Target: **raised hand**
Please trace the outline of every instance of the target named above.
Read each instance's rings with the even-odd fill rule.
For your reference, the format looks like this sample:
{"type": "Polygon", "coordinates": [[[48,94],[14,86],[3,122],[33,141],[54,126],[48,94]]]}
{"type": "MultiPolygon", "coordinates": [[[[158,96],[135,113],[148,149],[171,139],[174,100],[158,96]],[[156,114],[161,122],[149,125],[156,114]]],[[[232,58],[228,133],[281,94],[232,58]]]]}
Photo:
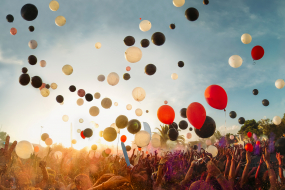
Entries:
{"type": "Polygon", "coordinates": [[[10,136],[7,136],[6,139],[4,150],[2,147],[0,150],[0,174],[1,174],[5,173],[8,167],[9,162],[12,160],[11,155],[11,154],[15,148],[16,144],[17,146],[17,141],[14,141],[9,150],[8,146],[9,148],[9,144],[10,136]]]}
{"type": "Polygon", "coordinates": [[[282,157],[284,157],[279,154],[281,153],[276,153],[276,157],[280,166],[282,163],[282,157]]]}

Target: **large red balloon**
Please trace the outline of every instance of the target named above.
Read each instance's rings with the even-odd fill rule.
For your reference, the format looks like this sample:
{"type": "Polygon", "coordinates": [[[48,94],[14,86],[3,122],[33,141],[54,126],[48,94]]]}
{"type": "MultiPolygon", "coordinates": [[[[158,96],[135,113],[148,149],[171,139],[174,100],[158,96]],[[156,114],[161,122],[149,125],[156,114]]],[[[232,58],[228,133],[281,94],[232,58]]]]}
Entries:
{"type": "Polygon", "coordinates": [[[197,129],[200,129],[203,125],[206,119],[206,112],[205,108],[201,104],[197,102],[192,102],[188,107],[186,113],[188,121],[197,129]]]}
{"type": "Polygon", "coordinates": [[[80,134],[83,139],[85,139],[85,137],[83,133],[83,132],[82,130],[80,134]]]}
{"type": "Polygon", "coordinates": [[[251,52],[251,53],[253,60],[257,60],[261,59],[264,55],[264,49],[260,46],[258,45],[254,47],[253,48],[251,52]]]}
{"type": "Polygon", "coordinates": [[[251,152],[253,151],[253,148],[252,144],[248,143],[245,145],[245,150],[251,152]]]}
{"type": "Polygon", "coordinates": [[[247,135],[250,139],[252,137],[252,133],[250,132],[248,132],[247,135]]]}
{"type": "Polygon", "coordinates": [[[216,109],[222,110],[226,108],[228,100],[227,94],[226,92],[221,86],[217,85],[211,85],[206,88],[204,95],[207,102],[210,106],[216,109]]]}
{"type": "Polygon", "coordinates": [[[175,117],[175,113],[172,107],[168,105],[164,105],[160,107],[157,112],[158,119],[163,123],[168,125],[173,123],[175,117]]]}

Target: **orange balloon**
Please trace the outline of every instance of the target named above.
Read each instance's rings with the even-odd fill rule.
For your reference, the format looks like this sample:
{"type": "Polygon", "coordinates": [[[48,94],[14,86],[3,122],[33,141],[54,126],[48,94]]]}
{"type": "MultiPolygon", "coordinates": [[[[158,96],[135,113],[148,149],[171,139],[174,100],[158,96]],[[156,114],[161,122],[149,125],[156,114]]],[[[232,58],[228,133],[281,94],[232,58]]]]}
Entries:
{"type": "Polygon", "coordinates": [[[40,90],[46,87],[44,86],[47,84],[43,83],[42,82],[42,86],[38,89],[40,90]]]}
{"type": "Polygon", "coordinates": [[[105,151],[106,154],[110,154],[111,153],[111,149],[107,148],[105,151]]]}
{"type": "Polygon", "coordinates": [[[130,65],[129,67],[128,65],[126,68],[126,71],[130,71],[131,69],[130,65]]]}
{"type": "Polygon", "coordinates": [[[146,151],[146,155],[147,154],[150,152],[146,151]]]}
{"type": "Polygon", "coordinates": [[[138,148],[139,151],[141,151],[141,148],[138,148]]]}
{"type": "Polygon", "coordinates": [[[121,142],[123,142],[124,143],[127,139],[128,138],[124,135],[122,135],[121,138],[121,142]]]}
{"type": "Polygon", "coordinates": [[[12,28],[11,27],[10,32],[12,35],[16,35],[17,33],[17,29],[16,28],[12,28]]]}
{"type": "Polygon", "coordinates": [[[38,152],[39,151],[39,147],[37,146],[34,147],[34,152],[38,152]]]}
{"type": "Polygon", "coordinates": [[[157,112],[158,119],[163,123],[168,125],[173,123],[175,117],[175,113],[172,107],[167,105],[164,105],[160,107],[157,112]]]}

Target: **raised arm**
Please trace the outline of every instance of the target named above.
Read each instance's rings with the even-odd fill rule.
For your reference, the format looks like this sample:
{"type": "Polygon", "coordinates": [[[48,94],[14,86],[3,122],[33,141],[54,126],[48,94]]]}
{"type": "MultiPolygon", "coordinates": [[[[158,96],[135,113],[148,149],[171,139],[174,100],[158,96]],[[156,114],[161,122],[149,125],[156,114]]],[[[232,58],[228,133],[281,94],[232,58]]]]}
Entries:
{"type": "Polygon", "coordinates": [[[41,161],[39,164],[40,169],[41,168],[43,176],[43,178],[41,182],[35,185],[35,187],[45,188],[47,184],[48,180],[48,174],[46,168],[46,163],[45,161],[41,161]]]}
{"type": "Polygon", "coordinates": [[[276,157],[279,165],[278,169],[279,171],[279,176],[282,183],[284,183],[285,182],[283,174],[282,163],[282,155],[281,157],[280,153],[276,153],[276,157]]]}
{"type": "Polygon", "coordinates": [[[265,149],[265,153],[263,154],[263,158],[267,166],[268,172],[270,183],[270,190],[275,190],[277,188],[276,179],[276,175],[270,163],[270,153],[266,147],[265,149]]]}
{"type": "Polygon", "coordinates": [[[246,158],[247,162],[243,172],[241,181],[240,186],[242,188],[246,181],[248,175],[251,162],[251,155],[249,151],[247,151],[246,154],[246,158]]]}

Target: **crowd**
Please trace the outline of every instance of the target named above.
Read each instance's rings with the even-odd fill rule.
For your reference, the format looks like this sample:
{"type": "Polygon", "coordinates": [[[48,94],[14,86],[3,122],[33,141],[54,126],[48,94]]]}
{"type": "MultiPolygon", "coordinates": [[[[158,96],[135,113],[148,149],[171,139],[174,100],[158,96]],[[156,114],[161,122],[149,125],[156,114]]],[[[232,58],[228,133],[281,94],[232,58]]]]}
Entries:
{"type": "MultiPolygon", "coordinates": [[[[131,164],[128,168],[125,158],[118,155],[100,156],[96,156],[90,157],[88,152],[81,151],[75,152],[70,148],[65,148],[62,152],[63,154],[60,160],[53,157],[50,153],[44,158],[40,158],[35,155],[26,160],[18,158],[14,151],[17,141],[10,145],[8,135],[4,149],[0,149],[0,162],[1,182],[0,189],[7,189],[28,190],[32,189],[53,190],[159,190],[163,189],[168,190],[182,190],[186,189],[195,190],[201,189],[218,190],[233,190],[252,189],[265,190],[285,189],[285,182],[283,172],[282,155],[275,152],[277,163],[270,161],[269,141],[261,141],[260,160],[257,167],[252,167],[251,164],[253,156],[252,152],[247,151],[240,145],[222,147],[217,145],[218,151],[218,155],[213,158],[211,154],[207,152],[202,148],[198,150],[192,147],[188,148],[186,151],[182,150],[163,152],[157,152],[146,154],[142,151],[137,151],[133,149],[129,158],[131,164]],[[277,166],[278,170],[274,170],[277,166]]],[[[48,153],[52,152],[51,148],[48,153]]]]}

